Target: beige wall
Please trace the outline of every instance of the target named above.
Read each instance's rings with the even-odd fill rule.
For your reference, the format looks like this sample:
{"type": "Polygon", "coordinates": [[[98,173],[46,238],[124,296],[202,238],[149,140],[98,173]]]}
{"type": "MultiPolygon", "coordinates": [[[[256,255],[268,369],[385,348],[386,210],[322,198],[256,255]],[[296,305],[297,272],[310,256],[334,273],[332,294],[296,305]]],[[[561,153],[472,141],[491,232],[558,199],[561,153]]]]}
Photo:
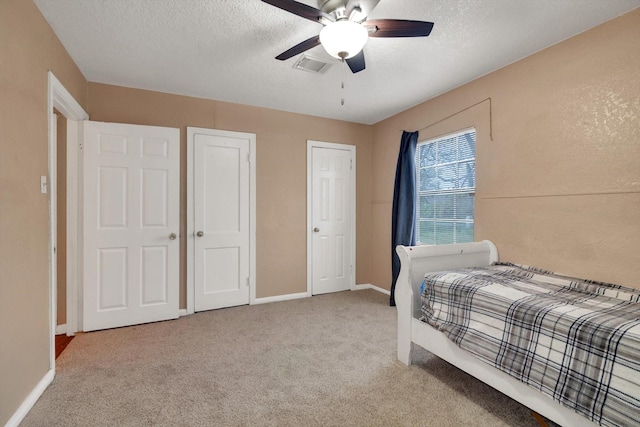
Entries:
{"type": "Polygon", "coordinates": [[[394,174],[401,131],[421,129],[448,116],[452,117],[419,133],[421,140],[474,125],[477,129],[477,178],[475,239],[492,239],[497,244],[501,259],[533,265],[587,278],[613,282],[640,288],[640,260],[638,249],[640,231],[640,8],[632,12],[515,63],[375,125],[373,133],[372,244],[372,282],[381,287],[390,288],[390,224],[394,174]],[[460,113],[455,113],[489,97],[492,99],[460,113]],[[488,135],[491,116],[493,140],[488,135]]]}
{"type": "MultiPolygon", "coordinates": [[[[370,240],[371,148],[371,127],[357,124],[217,101],[90,83],[89,88],[89,113],[91,120],[174,127],[181,128],[181,236],[186,235],[186,127],[190,126],[256,133],[257,205],[256,292],[258,298],[306,291],[306,147],[307,139],[356,145],[357,199],[357,248],[356,283],[369,283],[370,240]]],[[[181,308],[186,307],[186,239],[181,240],[181,308]]]]}
{"type": "Polygon", "coordinates": [[[49,280],[48,257],[48,196],[40,193],[39,176],[48,174],[47,109],[47,71],[51,70],[81,105],[86,105],[86,81],[32,1],[18,0],[0,0],[0,123],[0,425],[4,425],[49,369],[49,280]]]}

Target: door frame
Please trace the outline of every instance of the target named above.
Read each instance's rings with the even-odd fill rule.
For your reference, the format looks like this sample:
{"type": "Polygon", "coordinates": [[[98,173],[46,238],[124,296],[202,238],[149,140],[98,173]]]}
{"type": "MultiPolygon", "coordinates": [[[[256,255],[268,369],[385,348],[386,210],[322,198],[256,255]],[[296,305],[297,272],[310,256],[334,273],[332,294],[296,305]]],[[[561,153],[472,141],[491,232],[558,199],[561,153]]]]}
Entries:
{"type": "MultiPolygon", "coordinates": [[[[72,213],[77,213],[77,201],[73,202],[75,198],[74,188],[77,188],[77,167],[78,133],[77,121],[87,120],[89,116],[51,71],[48,71],[48,104],[47,109],[48,125],[49,223],[49,291],[50,333],[50,369],[55,373],[55,338],[57,322],[57,279],[56,275],[57,263],[56,249],[57,245],[57,181],[56,177],[57,167],[57,141],[55,117],[53,113],[54,108],[68,120],[67,135],[67,232],[66,239],[68,248],[77,249],[78,238],[77,217],[72,213]]],[[[75,304],[77,296],[73,293],[77,288],[77,276],[78,264],[77,251],[69,250],[67,256],[67,326],[71,318],[77,321],[77,308],[75,304]],[[70,299],[74,304],[71,308],[70,299]]]]}
{"type": "Polygon", "coordinates": [[[187,257],[186,261],[187,267],[187,305],[186,310],[187,314],[195,313],[195,239],[194,180],[194,136],[198,133],[212,134],[224,137],[239,138],[245,138],[249,139],[249,225],[249,288],[249,304],[253,306],[256,302],[256,135],[251,133],[194,127],[187,127],[187,230],[186,235],[187,257]]]}
{"type": "Polygon", "coordinates": [[[350,280],[350,290],[356,290],[356,282],[355,278],[356,266],[356,168],[356,146],[354,145],[326,142],[311,140],[307,140],[307,296],[312,297],[313,273],[313,234],[312,230],[313,226],[312,218],[313,202],[312,192],[313,184],[313,167],[312,154],[313,148],[337,149],[350,152],[351,166],[350,170],[351,186],[350,190],[351,228],[350,232],[351,254],[350,262],[353,267],[350,280]]]}

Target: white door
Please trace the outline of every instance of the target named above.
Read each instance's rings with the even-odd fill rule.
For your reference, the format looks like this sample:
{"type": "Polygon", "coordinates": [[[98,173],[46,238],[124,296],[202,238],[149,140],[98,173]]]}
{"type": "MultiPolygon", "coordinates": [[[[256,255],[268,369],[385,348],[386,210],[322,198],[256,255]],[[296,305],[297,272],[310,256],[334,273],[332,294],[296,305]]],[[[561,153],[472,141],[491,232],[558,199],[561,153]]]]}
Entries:
{"type": "Polygon", "coordinates": [[[179,129],[85,121],[84,126],[83,169],[83,269],[83,330],[88,331],[177,318],[179,309],[179,137],[179,129]]]}
{"type": "Polygon", "coordinates": [[[249,304],[252,279],[251,274],[251,196],[252,147],[255,143],[255,135],[251,134],[195,128],[188,128],[188,143],[192,145],[190,159],[191,165],[193,200],[193,229],[193,255],[194,311],[200,311],[249,304]]]}
{"type": "Polygon", "coordinates": [[[353,165],[355,147],[350,146],[309,141],[310,161],[310,215],[309,219],[311,247],[310,270],[312,295],[340,291],[351,289],[355,285],[354,264],[354,212],[355,208],[354,173],[353,165]]]}

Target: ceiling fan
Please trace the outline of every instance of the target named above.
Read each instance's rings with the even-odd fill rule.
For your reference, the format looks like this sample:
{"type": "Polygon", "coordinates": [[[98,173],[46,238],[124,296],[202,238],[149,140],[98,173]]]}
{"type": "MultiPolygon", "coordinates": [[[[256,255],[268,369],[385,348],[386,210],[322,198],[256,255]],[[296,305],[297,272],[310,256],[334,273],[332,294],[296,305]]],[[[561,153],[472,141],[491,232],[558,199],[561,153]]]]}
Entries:
{"type": "Polygon", "coordinates": [[[264,2],[294,14],[324,25],[319,35],[310,38],[296,45],[277,56],[277,60],[286,60],[321,44],[330,55],[346,62],[353,73],[359,72],[365,69],[365,62],[363,48],[369,37],[424,37],[429,35],[434,25],[432,22],[409,20],[385,19],[367,20],[367,16],[381,0],[318,0],[321,10],[293,0],[261,0],[264,2]]]}

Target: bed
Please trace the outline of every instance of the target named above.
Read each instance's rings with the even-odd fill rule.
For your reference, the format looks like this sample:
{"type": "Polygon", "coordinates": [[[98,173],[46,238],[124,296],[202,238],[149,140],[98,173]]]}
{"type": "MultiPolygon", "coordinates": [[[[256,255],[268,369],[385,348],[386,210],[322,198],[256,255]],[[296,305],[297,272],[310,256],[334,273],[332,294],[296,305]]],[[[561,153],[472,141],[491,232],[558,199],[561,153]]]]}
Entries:
{"type": "MultiPolygon", "coordinates": [[[[395,291],[398,319],[398,359],[408,365],[412,363],[412,346],[417,345],[456,366],[547,418],[563,426],[607,425],[640,426],[640,291],[596,282],[568,280],[582,295],[575,297],[564,287],[567,277],[524,266],[499,263],[497,250],[493,242],[486,241],[454,245],[397,247],[401,268],[395,291]],[[520,371],[499,364],[487,350],[494,346],[502,356],[511,349],[503,343],[470,344],[462,339],[464,335],[474,335],[443,319],[452,318],[451,312],[463,308],[481,292],[489,293],[482,310],[493,309],[492,305],[513,311],[518,305],[496,299],[496,304],[491,304],[491,292],[494,287],[505,285],[507,289],[511,289],[510,279],[505,276],[512,273],[527,278],[550,275],[553,289],[548,294],[564,292],[580,304],[590,304],[621,305],[626,311],[624,321],[614,321],[624,326],[613,341],[619,354],[614,356],[586,353],[573,335],[563,338],[563,344],[578,348],[564,353],[580,354],[586,366],[577,378],[568,378],[575,373],[566,361],[556,366],[564,383],[548,384],[544,375],[538,384],[520,371]],[[586,401],[569,408],[565,397],[580,388],[577,399],[586,401]],[[446,308],[439,297],[449,295],[459,299],[463,295],[454,308],[446,308]],[[606,387],[594,383],[589,376],[593,372],[606,379],[606,387]],[[584,294],[599,293],[603,296],[583,298],[584,294]],[[424,298],[420,292],[424,282],[427,289],[424,298]],[[472,291],[460,286],[471,286],[472,291]]],[[[527,311],[535,326],[516,324],[523,335],[549,336],[540,332],[541,312],[547,313],[565,310],[557,307],[552,310],[527,311]]],[[[568,323],[563,318],[553,318],[552,328],[562,332],[562,322],[569,324],[566,330],[575,330],[575,318],[568,323]]],[[[514,294],[523,300],[522,291],[528,292],[531,284],[524,278],[520,284],[516,279],[514,294]]],[[[508,329],[498,322],[496,329],[513,330],[514,325],[528,316],[520,316],[517,321],[510,321],[508,329]]],[[[593,341],[600,335],[582,330],[582,335],[593,341]]],[[[530,360],[525,365],[534,371],[541,368],[530,360]]],[[[535,350],[522,353],[527,357],[538,357],[535,350]]],[[[533,290],[544,298],[548,297],[544,291],[533,290]]],[[[490,339],[496,332],[477,333],[487,335],[490,339]]],[[[548,349],[556,346],[547,343],[548,349]]]]}

